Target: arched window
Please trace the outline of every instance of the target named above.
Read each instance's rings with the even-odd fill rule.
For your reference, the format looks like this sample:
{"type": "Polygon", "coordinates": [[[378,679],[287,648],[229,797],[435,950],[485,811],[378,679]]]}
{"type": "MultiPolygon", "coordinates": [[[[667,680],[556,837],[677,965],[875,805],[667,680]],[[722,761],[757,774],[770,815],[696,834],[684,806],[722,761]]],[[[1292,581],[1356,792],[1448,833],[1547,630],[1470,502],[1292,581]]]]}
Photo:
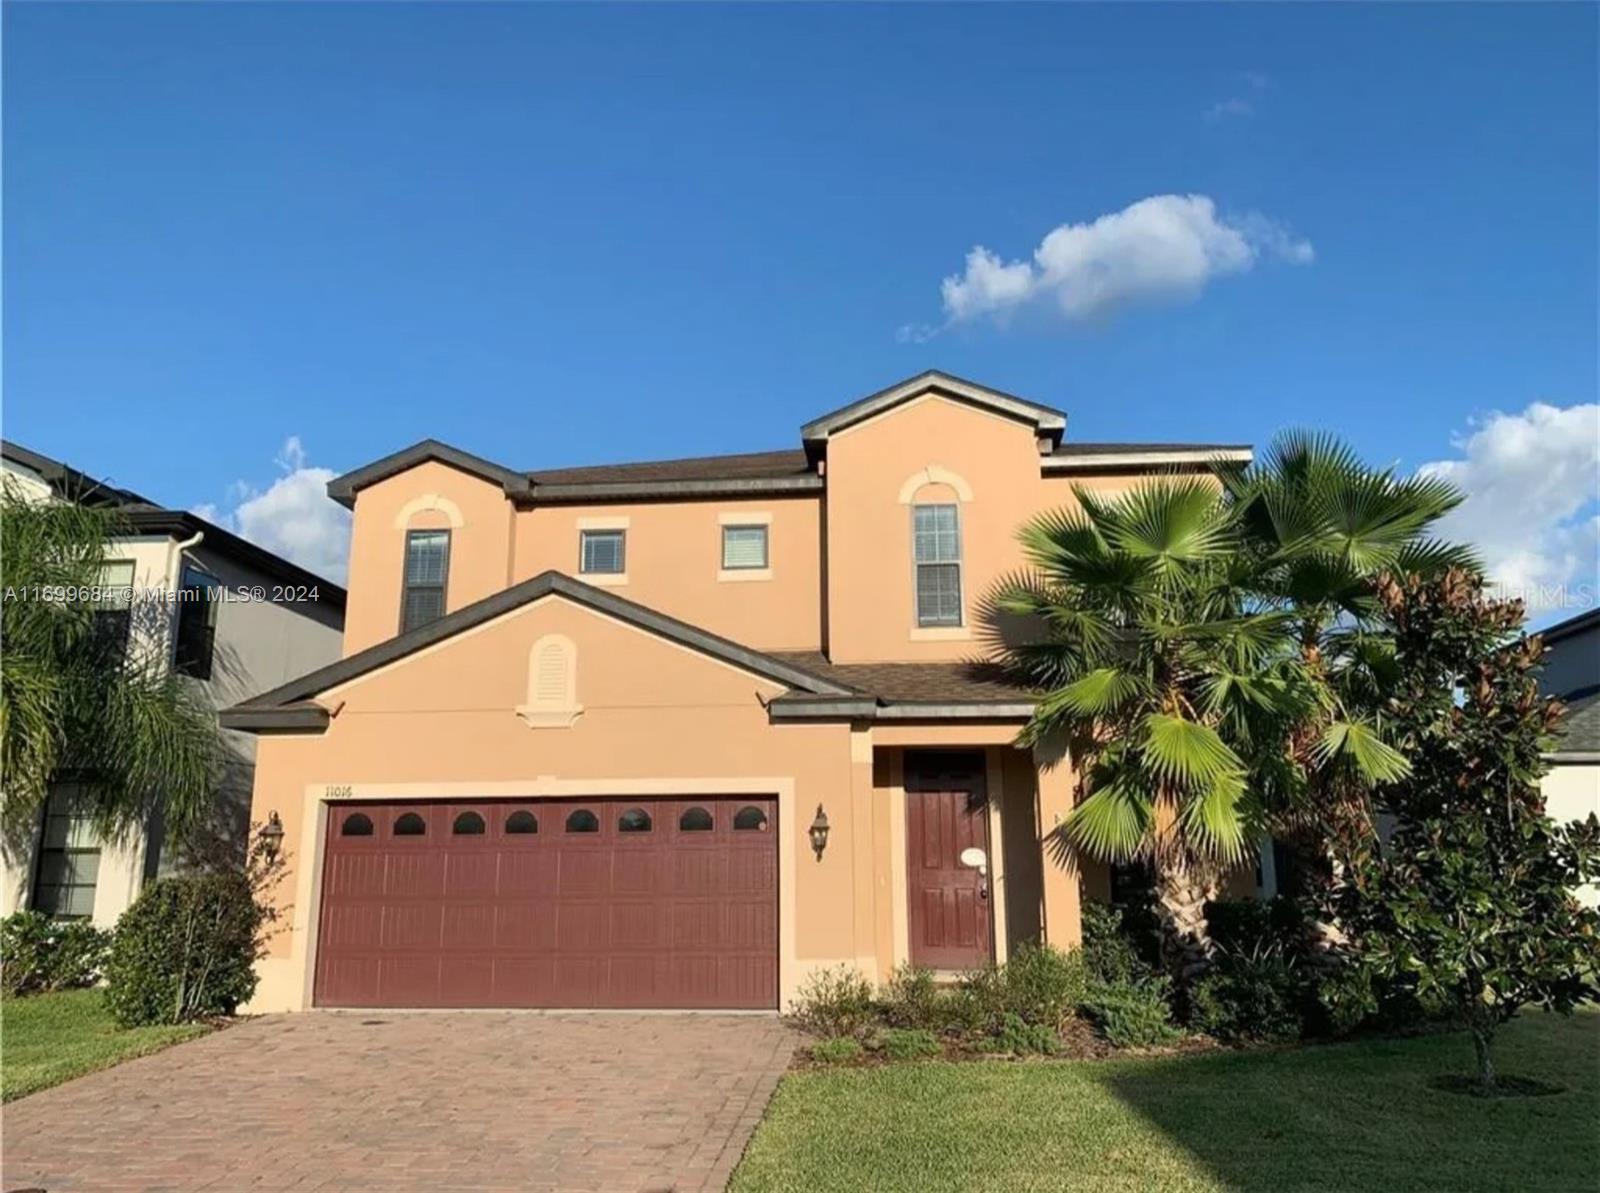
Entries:
{"type": "Polygon", "coordinates": [[[372,836],[374,832],[373,822],[367,815],[358,812],[350,815],[344,820],[341,829],[341,835],[348,837],[361,837],[372,836]]]}
{"type": "Polygon", "coordinates": [[[483,835],[486,830],[486,825],[482,816],[472,811],[461,812],[455,819],[452,828],[453,835],[483,835]]]}
{"type": "Polygon", "coordinates": [[[508,835],[529,834],[536,834],[538,830],[537,818],[530,811],[521,810],[510,814],[505,823],[505,831],[508,835]]]}
{"type": "Polygon", "coordinates": [[[407,812],[399,817],[394,823],[392,832],[394,836],[421,836],[426,834],[426,824],[422,816],[414,812],[407,812]]]}
{"type": "Polygon", "coordinates": [[[624,833],[646,833],[652,831],[652,818],[647,812],[640,808],[633,808],[622,813],[618,820],[618,831],[624,833]]]}
{"type": "Polygon", "coordinates": [[[766,831],[768,824],[768,815],[761,809],[754,806],[745,806],[735,815],[733,826],[736,831],[766,831]]]}
{"type": "Polygon", "coordinates": [[[600,826],[599,821],[595,813],[587,809],[577,809],[570,814],[566,820],[565,829],[567,833],[594,833],[599,831],[600,826]]]}
{"type": "Polygon", "coordinates": [[[712,831],[714,825],[713,817],[707,809],[698,806],[687,809],[679,816],[679,831],[688,832],[712,831]]]}

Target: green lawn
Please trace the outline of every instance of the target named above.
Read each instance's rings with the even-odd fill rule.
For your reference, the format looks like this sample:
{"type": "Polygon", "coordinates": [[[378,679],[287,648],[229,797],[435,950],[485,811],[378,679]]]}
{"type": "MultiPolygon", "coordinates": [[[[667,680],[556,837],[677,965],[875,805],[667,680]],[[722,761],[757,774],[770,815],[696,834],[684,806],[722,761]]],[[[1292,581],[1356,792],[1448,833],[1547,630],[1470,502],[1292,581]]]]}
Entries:
{"type": "Polygon", "coordinates": [[[210,1028],[204,1025],[167,1026],[120,1029],[104,1008],[101,991],[90,989],[0,1000],[0,1099],[7,1101],[206,1033],[210,1028]]]}
{"type": "Polygon", "coordinates": [[[1532,1013],[1503,1031],[1497,1054],[1500,1071],[1562,1084],[1567,1092],[1546,1097],[1483,1100],[1431,1090],[1427,1079],[1471,1067],[1471,1043],[1461,1035],[1309,1047],[1299,1050],[1098,1062],[936,1063],[791,1073],[785,1077],[732,1182],[736,1193],[764,1190],[1191,1190],[1590,1190],[1600,1181],[1600,1017],[1589,1011],[1570,1018],[1532,1013]]]}

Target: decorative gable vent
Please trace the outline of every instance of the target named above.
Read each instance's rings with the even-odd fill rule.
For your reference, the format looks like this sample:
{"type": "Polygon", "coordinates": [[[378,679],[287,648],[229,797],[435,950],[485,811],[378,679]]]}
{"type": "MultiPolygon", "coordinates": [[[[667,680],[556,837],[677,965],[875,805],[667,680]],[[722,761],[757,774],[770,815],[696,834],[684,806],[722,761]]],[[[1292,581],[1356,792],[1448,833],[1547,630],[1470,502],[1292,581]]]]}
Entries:
{"type": "Polygon", "coordinates": [[[566,728],[574,724],[583,711],[576,698],[576,649],[571,640],[561,635],[548,635],[536,641],[530,650],[527,703],[517,708],[516,713],[532,728],[566,728]]]}

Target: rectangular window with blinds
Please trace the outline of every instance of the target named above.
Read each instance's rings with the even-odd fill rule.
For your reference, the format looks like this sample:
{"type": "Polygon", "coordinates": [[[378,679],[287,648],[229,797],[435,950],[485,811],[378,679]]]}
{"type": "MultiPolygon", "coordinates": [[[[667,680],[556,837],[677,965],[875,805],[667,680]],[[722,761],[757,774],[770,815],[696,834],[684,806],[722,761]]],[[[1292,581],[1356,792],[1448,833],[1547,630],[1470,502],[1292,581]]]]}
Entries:
{"type": "Polygon", "coordinates": [[[958,509],[953,505],[919,505],[913,507],[913,535],[914,539],[916,623],[919,627],[958,627],[962,625],[961,545],[958,509]]]}
{"type": "Polygon", "coordinates": [[[585,530],[580,532],[580,574],[622,575],[625,571],[625,532],[621,530],[585,530]]]}
{"type": "Polygon", "coordinates": [[[450,532],[445,529],[407,532],[402,605],[401,632],[406,632],[428,624],[444,616],[450,544],[450,532]]]}
{"type": "Polygon", "coordinates": [[[768,546],[768,527],[764,525],[730,525],[722,527],[722,569],[727,570],[759,570],[769,567],[768,546]]]}

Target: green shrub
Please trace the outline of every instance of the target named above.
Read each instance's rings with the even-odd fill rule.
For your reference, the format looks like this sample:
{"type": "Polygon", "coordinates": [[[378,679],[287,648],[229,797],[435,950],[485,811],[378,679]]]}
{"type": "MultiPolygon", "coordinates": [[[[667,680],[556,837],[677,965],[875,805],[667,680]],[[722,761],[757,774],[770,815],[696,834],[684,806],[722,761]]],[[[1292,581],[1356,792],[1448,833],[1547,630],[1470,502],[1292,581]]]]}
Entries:
{"type": "Polygon", "coordinates": [[[1154,971],[1153,960],[1145,956],[1124,920],[1124,913],[1116,907],[1096,901],[1086,901],[1082,908],[1082,944],[1080,953],[1088,982],[1117,983],[1132,982],[1151,975],[1154,971]]]}
{"type": "Polygon", "coordinates": [[[88,921],[58,921],[35,911],[22,910],[0,920],[0,987],[8,996],[90,986],[98,980],[106,964],[112,938],[110,933],[95,928],[88,921]]]}
{"type": "Polygon", "coordinates": [[[1053,1035],[1082,999],[1088,984],[1081,958],[1046,945],[1023,944],[1005,965],[991,964],[965,974],[955,998],[947,1013],[950,1022],[964,1032],[988,1036],[998,1034],[1007,1015],[1047,1029],[1053,1035]]]}
{"type": "Polygon", "coordinates": [[[932,971],[909,963],[903,963],[895,968],[879,997],[878,1010],[885,1023],[895,1028],[920,1029],[937,1032],[949,1028],[951,1018],[950,995],[937,986],[932,971]]]}
{"type": "Polygon", "coordinates": [[[1303,1027],[1298,1005],[1302,992],[1293,964],[1274,948],[1260,948],[1248,955],[1221,954],[1213,971],[1199,981],[1189,992],[1191,1026],[1223,1041],[1285,1041],[1300,1038],[1303,1027]]]}
{"type": "Polygon", "coordinates": [[[855,967],[845,964],[813,972],[800,987],[791,1010],[792,1019],[804,1030],[825,1038],[856,1036],[869,1025],[874,1011],[873,986],[855,967]]]}
{"type": "Polygon", "coordinates": [[[830,1064],[842,1064],[860,1059],[863,1054],[862,1045],[854,1038],[847,1036],[835,1036],[819,1040],[810,1047],[811,1057],[819,1063],[830,1064]]]}
{"type": "Polygon", "coordinates": [[[889,1028],[882,1032],[879,1038],[879,1044],[884,1055],[893,1060],[910,1060],[938,1056],[942,1051],[939,1039],[934,1032],[922,1029],[889,1028]]]}
{"type": "Polygon", "coordinates": [[[233,871],[161,879],[148,886],[120,920],[106,973],[108,1010],[124,1026],[183,1022],[219,1014],[230,1014],[253,993],[257,981],[252,966],[258,954],[258,934],[265,914],[253,899],[251,883],[243,872],[233,871]]]}
{"type": "Polygon", "coordinates": [[[1084,963],[1077,953],[1065,953],[1048,945],[1022,944],[1001,969],[1001,986],[1004,1012],[1016,1016],[1029,1024],[1043,1026],[1055,1032],[1084,998],[1087,986],[1084,963]]]}
{"type": "Polygon", "coordinates": [[[1307,928],[1304,912],[1294,900],[1280,896],[1268,900],[1225,900],[1209,902],[1205,909],[1209,931],[1218,948],[1230,954],[1249,954],[1265,948],[1280,948],[1288,956],[1299,956],[1304,950],[1307,928]]]}
{"type": "Polygon", "coordinates": [[[1008,1012],[1001,1016],[995,1032],[987,1041],[989,1050],[1017,1055],[1028,1055],[1033,1054],[1052,1055],[1060,1049],[1060,1039],[1055,1029],[1042,1023],[1030,1023],[1014,1013],[1008,1012]]]}
{"type": "Polygon", "coordinates": [[[1091,984],[1082,1007],[1105,1039],[1117,1047],[1146,1047],[1171,1042],[1181,1034],[1172,1022],[1168,998],[1170,982],[1163,976],[1120,982],[1096,982],[1091,984]]]}

